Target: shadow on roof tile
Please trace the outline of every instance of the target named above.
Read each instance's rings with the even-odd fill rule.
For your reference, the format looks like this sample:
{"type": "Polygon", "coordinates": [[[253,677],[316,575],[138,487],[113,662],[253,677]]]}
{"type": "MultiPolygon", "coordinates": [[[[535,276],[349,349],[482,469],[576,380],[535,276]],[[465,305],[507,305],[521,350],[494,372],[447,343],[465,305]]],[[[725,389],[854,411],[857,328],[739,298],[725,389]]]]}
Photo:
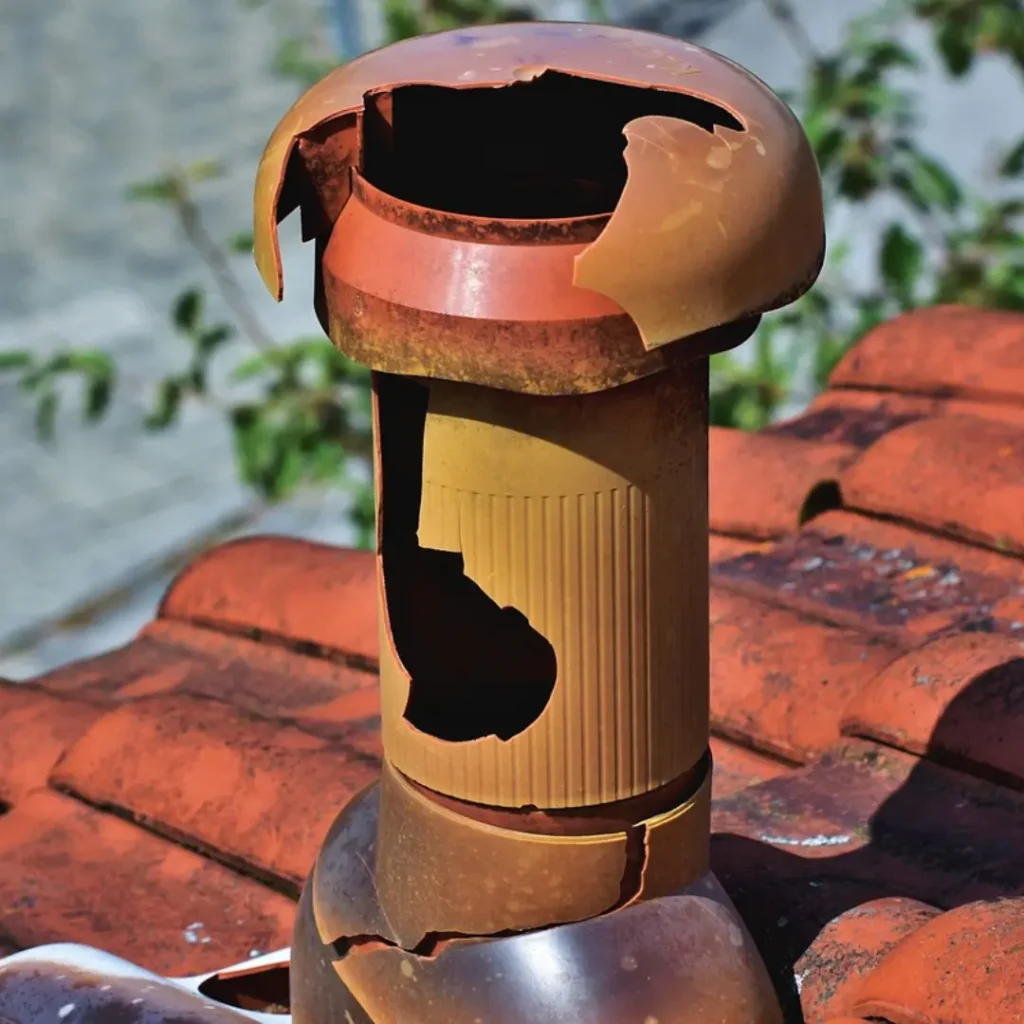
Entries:
{"type": "MultiPolygon", "coordinates": [[[[865,741],[846,741],[812,764],[715,802],[712,865],[740,908],[763,952],[792,1015],[801,996],[795,981],[799,963],[828,924],[841,914],[873,901],[898,895],[946,910],[976,900],[991,900],[1024,892],[1024,792],[865,741]]],[[[988,700],[983,673],[954,691],[934,725],[928,747],[942,746],[949,731],[956,735],[988,700]]],[[[858,1004],[851,1009],[866,1016],[886,1016],[875,1003],[866,1011],[858,1004]]],[[[805,1002],[817,1004],[821,990],[804,986],[805,1002]]],[[[1024,1014],[1023,986],[1014,1005],[1024,1014]]],[[[1020,945],[1014,969],[1024,971],[1020,945]]],[[[950,1020],[981,1020],[969,1012],[950,1020]]],[[[918,966],[918,977],[929,974],[927,964],[918,966]]],[[[960,952],[975,956],[966,942],[960,952]]],[[[986,1020],[1015,1019],[992,1016],[986,1020]]]]}

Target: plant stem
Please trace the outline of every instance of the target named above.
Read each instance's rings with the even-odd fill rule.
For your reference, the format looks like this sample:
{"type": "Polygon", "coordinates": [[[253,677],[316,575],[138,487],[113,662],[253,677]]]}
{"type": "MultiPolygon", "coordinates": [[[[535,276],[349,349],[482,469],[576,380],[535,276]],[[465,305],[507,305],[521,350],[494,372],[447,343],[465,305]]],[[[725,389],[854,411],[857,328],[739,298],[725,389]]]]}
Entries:
{"type": "Polygon", "coordinates": [[[223,251],[211,237],[203,224],[200,212],[188,192],[187,185],[183,184],[178,201],[179,216],[185,235],[207,265],[223,298],[237,319],[244,333],[255,347],[263,351],[273,350],[276,346],[274,340],[264,328],[248,300],[223,251]]]}
{"type": "Polygon", "coordinates": [[[804,59],[813,64],[820,63],[823,57],[811,39],[805,28],[796,15],[788,0],[763,0],[764,5],[771,16],[778,24],[798,54],[804,59]]]}

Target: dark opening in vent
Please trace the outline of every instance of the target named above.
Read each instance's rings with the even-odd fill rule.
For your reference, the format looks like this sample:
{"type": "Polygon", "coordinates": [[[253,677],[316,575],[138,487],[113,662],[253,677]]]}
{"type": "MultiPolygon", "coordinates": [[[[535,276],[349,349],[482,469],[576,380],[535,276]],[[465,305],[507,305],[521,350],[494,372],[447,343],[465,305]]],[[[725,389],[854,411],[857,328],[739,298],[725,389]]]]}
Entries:
{"type": "Polygon", "coordinates": [[[493,734],[507,740],[523,731],[541,715],[553,692],[558,669],[554,648],[517,609],[497,605],[465,572],[461,554],[420,547],[417,535],[422,484],[424,435],[428,396],[427,388],[408,379],[375,373],[374,383],[379,409],[381,460],[381,545],[387,606],[395,649],[412,682],[404,717],[421,732],[447,741],[467,741],[493,734]]]}
{"type": "Polygon", "coordinates": [[[370,183],[397,198],[437,210],[484,217],[530,219],[577,217],[612,212],[626,182],[624,125],[648,114],[669,116],[695,124],[710,132],[718,124],[740,132],[745,128],[728,110],[706,100],[677,93],[547,71],[535,78],[501,88],[452,88],[411,84],[367,99],[363,127],[363,175],[370,183]]]}

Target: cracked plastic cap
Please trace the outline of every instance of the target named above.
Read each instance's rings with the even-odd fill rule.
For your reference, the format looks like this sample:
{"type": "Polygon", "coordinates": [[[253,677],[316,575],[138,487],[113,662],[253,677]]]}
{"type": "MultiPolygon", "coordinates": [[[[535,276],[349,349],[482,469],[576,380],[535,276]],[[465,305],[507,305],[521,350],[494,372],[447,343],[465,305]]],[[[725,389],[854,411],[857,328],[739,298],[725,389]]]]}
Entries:
{"type": "Polygon", "coordinates": [[[272,295],[284,294],[276,223],[301,206],[305,236],[325,238],[351,195],[351,172],[424,207],[490,218],[550,221],[593,214],[608,218],[599,233],[575,258],[571,285],[607,296],[631,317],[647,350],[787,304],[805,291],[817,276],[825,248],[820,178],[809,143],[790,109],[762,82],[725,58],[686,42],[616,27],[552,23],[492,25],[414,38],[366,55],[331,73],[305,94],[283,118],[265,149],[255,186],[255,261],[272,295]],[[488,121],[485,103],[499,103],[495,90],[509,90],[523,98],[549,90],[515,131],[476,138],[488,121]],[[403,146],[403,132],[412,124],[421,152],[403,146]],[[476,92],[482,103],[452,103],[476,92]],[[405,98],[416,91],[416,116],[405,98]]]}

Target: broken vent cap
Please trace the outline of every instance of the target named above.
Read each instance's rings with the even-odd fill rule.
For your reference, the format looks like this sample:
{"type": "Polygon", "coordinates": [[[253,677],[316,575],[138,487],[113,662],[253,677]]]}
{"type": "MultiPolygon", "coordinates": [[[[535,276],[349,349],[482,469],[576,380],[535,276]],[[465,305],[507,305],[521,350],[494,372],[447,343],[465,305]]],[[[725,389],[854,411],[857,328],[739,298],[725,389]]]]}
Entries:
{"type": "Polygon", "coordinates": [[[573,283],[610,297],[630,315],[649,349],[788,303],[804,292],[817,276],[825,246],[820,178],[808,140],[789,108],[758,79],[724,58],[683,41],[609,26],[533,23],[489,26],[414,38],[373,52],[331,73],[295,104],[269,142],[258,172],[254,227],[256,260],[272,294],[283,294],[276,220],[300,205],[311,234],[327,234],[348,198],[348,168],[357,167],[372,182],[413,202],[482,217],[547,219],[611,212],[607,227],[575,260],[573,283]]]}

